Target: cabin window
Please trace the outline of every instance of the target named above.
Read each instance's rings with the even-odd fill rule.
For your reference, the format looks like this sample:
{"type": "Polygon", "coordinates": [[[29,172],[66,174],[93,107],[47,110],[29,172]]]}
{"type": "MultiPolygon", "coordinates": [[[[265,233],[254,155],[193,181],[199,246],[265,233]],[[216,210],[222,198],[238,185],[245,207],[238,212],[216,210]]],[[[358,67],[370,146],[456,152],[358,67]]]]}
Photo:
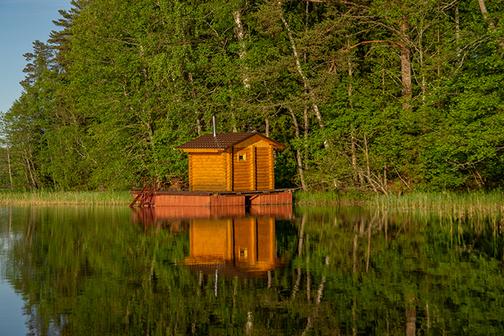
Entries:
{"type": "Polygon", "coordinates": [[[239,259],[246,259],[248,255],[248,251],[247,248],[240,248],[239,251],[239,259]]]}
{"type": "Polygon", "coordinates": [[[246,161],[246,154],[244,153],[240,154],[238,154],[238,161],[246,161]]]}

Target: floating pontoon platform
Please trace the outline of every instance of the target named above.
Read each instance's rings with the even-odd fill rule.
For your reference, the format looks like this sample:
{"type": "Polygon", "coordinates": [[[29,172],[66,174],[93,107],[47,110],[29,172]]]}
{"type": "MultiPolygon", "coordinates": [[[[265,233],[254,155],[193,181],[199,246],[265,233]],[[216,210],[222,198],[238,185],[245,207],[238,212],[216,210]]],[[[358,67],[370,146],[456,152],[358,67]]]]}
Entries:
{"type": "Polygon", "coordinates": [[[265,205],[292,205],[293,199],[292,197],[293,189],[281,189],[257,191],[231,192],[211,192],[189,191],[157,191],[144,188],[141,190],[132,190],[132,194],[134,198],[129,207],[231,207],[237,207],[244,208],[248,206],[265,205]]]}

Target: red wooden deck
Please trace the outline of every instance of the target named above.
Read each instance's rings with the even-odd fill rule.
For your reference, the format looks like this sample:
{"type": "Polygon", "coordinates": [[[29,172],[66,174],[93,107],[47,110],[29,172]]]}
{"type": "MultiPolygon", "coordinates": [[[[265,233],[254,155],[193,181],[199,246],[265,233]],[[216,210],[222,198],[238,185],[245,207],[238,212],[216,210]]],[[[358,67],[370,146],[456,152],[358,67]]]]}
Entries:
{"type": "Polygon", "coordinates": [[[155,207],[178,207],[182,206],[201,207],[231,206],[244,207],[245,205],[245,196],[241,195],[199,195],[181,194],[155,193],[152,202],[155,207]]]}
{"type": "MultiPolygon", "coordinates": [[[[186,206],[193,207],[244,207],[248,205],[252,206],[257,205],[292,205],[292,189],[286,189],[284,190],[278,190],[251,192],[194,192],[172,191],[157,191],[135,190],[131,192],[136,200],[144,200],[137,205],[143,207],[182,207],[186,206]],[[140,193],[144,193],[142,197],[138,197],[140,193]]],[[[131,206],[136,205],[134,200],[131,206]]]]}

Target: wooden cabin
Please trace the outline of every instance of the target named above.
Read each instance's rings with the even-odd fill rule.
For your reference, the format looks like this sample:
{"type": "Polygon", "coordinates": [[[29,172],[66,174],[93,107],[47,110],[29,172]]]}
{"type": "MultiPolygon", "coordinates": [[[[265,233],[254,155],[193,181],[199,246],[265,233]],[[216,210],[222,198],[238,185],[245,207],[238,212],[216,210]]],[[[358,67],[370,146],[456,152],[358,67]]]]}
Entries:
{"type": "Polygon", "coordinates": [[[274,150],[282,150],[285,146],[256,132],[247,132],[245,133],[227,133],[203,135],[178,147],[189,154],[189,185],[190,191],[211,191],[222,192],[275,190],[274,171],[274,150]]]}

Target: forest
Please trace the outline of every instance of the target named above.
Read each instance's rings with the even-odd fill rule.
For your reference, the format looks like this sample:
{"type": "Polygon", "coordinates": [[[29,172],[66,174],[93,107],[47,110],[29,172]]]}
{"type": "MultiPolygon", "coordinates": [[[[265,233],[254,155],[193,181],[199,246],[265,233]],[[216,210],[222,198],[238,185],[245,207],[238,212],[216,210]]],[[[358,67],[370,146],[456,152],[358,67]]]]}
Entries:
{"type": "Polygon", "coordinates": [[[175,147],[201,134],[212,132],[211,117],[216,115],[218,132],[258,131],[288,146],[276,156],[277,187],[297,187],[307,190],[363,191],[386,194],[411,191],[498,189],[504,185],[504,155],[504,0],[310,0],[298,1],[276,0],[71,0],[71,9],[61,11],[48,41],[33,41],[33,49],[27,53],[22,95],[0,117],[0,188],[23,190],[122,190],[148,183],[166,186],[187,178],[186,156],[175,147]]]}

